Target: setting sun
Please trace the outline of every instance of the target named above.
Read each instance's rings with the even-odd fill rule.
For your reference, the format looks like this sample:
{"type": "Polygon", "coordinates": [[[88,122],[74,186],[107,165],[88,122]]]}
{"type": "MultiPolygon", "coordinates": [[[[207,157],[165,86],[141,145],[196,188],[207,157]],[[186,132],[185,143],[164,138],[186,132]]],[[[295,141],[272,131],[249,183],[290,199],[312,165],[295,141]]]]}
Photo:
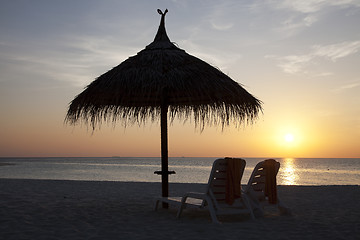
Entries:
{"type": "Polygon", "coordinates": [[[293,142],[294,140],[294,135],[290,133],[289,133],[284,136],[284,140],[287,142],[293,142]]]}

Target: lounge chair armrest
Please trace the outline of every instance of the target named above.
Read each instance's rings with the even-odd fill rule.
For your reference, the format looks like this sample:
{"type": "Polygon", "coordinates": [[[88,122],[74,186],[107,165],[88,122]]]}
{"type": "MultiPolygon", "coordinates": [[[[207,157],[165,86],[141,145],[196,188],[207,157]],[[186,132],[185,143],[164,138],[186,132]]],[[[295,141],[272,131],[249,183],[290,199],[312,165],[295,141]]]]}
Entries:
{"type": "Polygon", "coordinates": [[[202,208],[207,204],[212,205],[213,205],[213,202],[210,195],[205,193],[193,192],[189,192],[183,195],[185,196],[182,197],[182,201],[181,201],[183,206],[186,205],[190,204],[191,205],[196,205],[202,208]]]}
{"type": "Polygon", "coordinates": [[[204,193],[192,192],[188,192],[187,194],[186,192],[182,198],[181,205],[178,210],[177,217],[178,218],[179,218],[181,214],[183,209],[187,206],[195,206],[194,204],[186,202],[188,198],[199,201],[201,199],[200,204],[196,204],[197,207],[203,208],[205,203],[209,204],[208,205],[210,214],[213,222],[216,223],[220,223],[217,219],[216,214],[213,203],[210,196],[208,194],[204,193]]]}
{"type": "Polygon", "coordinates": [[[187,197],[198,199],[204,199],[204,200],[208,198],[208,195],[204,193],[192,192],[188,192],[184,194],[183,198],[189,198],[187,197]]]}
{"type": "Polygon", "coordinates": [[[184,194],[181,201],[182,203],[182,205],[186,205],[190,204],[191,205],[195,205],[203,207],[205,206],[205,203],[209,203],[211,200],[210,196],[208,194],[196,192],[188,192],[184,194]]]}

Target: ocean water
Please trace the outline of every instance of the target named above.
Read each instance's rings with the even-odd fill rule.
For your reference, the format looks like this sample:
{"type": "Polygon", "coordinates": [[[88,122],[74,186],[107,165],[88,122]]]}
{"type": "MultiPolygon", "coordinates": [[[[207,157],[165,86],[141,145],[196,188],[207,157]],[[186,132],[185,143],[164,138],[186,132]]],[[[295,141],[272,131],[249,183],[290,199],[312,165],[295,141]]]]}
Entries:
{"type": "MultiPolygon", "coordinates": [[[[155,175],[154,171],[160,170],[161,160],[159,157],[120,157],[98,158],[0,158],[0,178],[31,179],[74,180],[107,181],[161,182],[161,176],[155,175]]],[[[283,159],[276,159],[281,165],[277,178],[278,185],[360,185],[360,158],[285,158],[283,159]]],[[[169,158],[169,170],[173,170],[177,173],[169,176],[169,182],[186,183],[207,183],[212,164],[216,157],[196,158],[187,157],[175,158],[169,158]]],[[[258,162],[264,160],[264,158],[244,158],[247,163],[242,180],[243,185],[247,183],[253,169],[258,162]]]]}

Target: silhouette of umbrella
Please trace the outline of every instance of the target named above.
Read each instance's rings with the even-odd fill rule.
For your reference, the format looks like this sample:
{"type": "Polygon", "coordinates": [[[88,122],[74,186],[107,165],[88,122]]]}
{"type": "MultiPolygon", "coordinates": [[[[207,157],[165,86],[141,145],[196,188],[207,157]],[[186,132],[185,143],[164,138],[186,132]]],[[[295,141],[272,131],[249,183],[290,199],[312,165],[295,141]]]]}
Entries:
{"type": "Polygon", "coordinates": [[[167,126],[168,112],[171,122],[176,116],[180,119],[188,119],[194,116],[195,126],[200,126],[202,130],[206,124],[219,124],[223,127],[233,122],[239,124],[253,121],[262,110],[260,101],[254,97],[237,83],[218,69],[199,59],[187,53],[173,44],[168,38],[165,28],[165,16],[168,10],[163,13],[160,9],[158,12],[161,16],[160,26],[153,42],[144,49],[107,72],[100,76],[87,86],[83,92],[76,96],[69,106],[65,121],[71,124],[75,124],[81,120],[95,128],[100,125],[102,121],[121,121],[125,123],[145,123],[149,118],[153,121],[161,117],[161,149],[162,167],[161,171],[154,172],[162,175],[162,196],[168,197],[168,175],[175,172],[168,172],[168,157],[167,126]]]}

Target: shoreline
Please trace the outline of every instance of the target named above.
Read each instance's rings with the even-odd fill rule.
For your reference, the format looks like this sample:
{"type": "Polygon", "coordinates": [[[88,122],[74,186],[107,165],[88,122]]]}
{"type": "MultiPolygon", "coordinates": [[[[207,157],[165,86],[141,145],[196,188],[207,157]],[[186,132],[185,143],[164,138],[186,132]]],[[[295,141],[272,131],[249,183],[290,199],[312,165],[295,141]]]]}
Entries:
{"type": "MultiPolygon", "coordinates": [[[[176,219],[176,209],[154,211],[154,199],[161,195],[161,183],[157,182],[72,181],[68,180],[0,179],[0,239],[185,239],[255,239],[259,237],[266,239],[355,239],[360,235],[360,204],[358,200],[360,196],[360,187],[356,185],[290,186],[279,185],[278,194],[280,198],[291,210],[293,214],[289,216],[281,216],[275,211],[270,211],[264,218],[252,220],[245,215],[235,219],[223,219],[223,224],[219,225],[212,224],[208,213],[201,211],[185,210],[180,219],[176,219]]],[[[179,183],[170,183],[170,196],[180,196],[189,191],[202,191],[207,184],[179,183]]]]}
{"type": "MultiPolygon", "coordinates": [[[[129,181],[107,180],[87,180],[65,179],[49,179],[43,178],[45,179],[25,178],[11,178],[3,177],[5,178],[0,177],[0,182],[3,181],[26,181],[24,182],[31,181],[39,181],[60,182],[77,182],[82,183],[80,182],[87,183],[118,183],[137,184],[135,183],[144,184],[159,184],[159,188],[161,188],[161,183],[160,181],[156,182],[133,181],[129,181]]],[[[286,187],[340,187],[360,187],[360,184],[340,184],[320,185],[303,185],[299,184],[299,185],[295,184],[291,185],[284,185],[278,184],[277,186],[281,188],[286,187]]],[[[182,182],[170,182],[170,179],[169,181],[169,185],[194,185],[192,186],[202,185],[206,186],[206,183],[202,183],[182,182]]],[[[241,185],[243,186],[247,185],[242,183],[241,185]]],[[[10,164],[8,165],[12,165],[14,164],[10,164]]],[[[1,182],[0,185],[1,187],[1,182]]]]}

